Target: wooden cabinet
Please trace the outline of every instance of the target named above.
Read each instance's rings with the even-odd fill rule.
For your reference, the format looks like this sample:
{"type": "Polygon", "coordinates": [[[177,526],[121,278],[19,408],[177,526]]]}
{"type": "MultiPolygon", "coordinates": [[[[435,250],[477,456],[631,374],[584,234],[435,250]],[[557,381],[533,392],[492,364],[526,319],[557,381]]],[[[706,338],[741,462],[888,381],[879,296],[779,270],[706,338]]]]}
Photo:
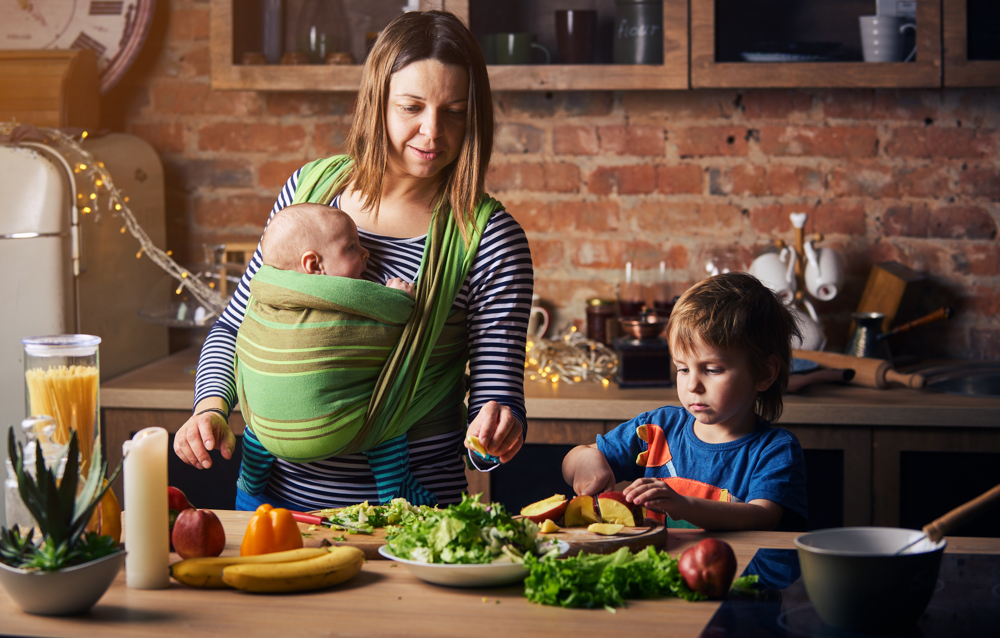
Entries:
{"type": "Polygon", "coordinates": [[[995,0],[943,0],[944,87],[992,87],[1000,85],[1000,3],[995,0]]]}
{"type": "Polygon", "coordinates": [[[750,87],[937,87],[941,85],[941,0],[916,0],[916,60],[909,62],[863,62],[858,16],[875,14],[875,0],[844,0],[834,3],[823,0],[691,0],[691,88],[750,87]]]}

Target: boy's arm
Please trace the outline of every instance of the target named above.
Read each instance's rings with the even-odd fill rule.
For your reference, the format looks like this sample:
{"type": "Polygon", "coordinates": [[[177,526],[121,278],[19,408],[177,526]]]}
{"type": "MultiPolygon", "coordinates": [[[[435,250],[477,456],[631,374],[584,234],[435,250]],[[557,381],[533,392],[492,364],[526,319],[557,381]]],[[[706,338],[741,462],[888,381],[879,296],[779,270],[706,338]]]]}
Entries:
{"type": "Polygon", "coordinates": [[[658,479],[644,478],[637,480],[624,490],[625,498],[633,503],[667,515],[676,520],[684,520],[707,530],[772,530],[777,528],[783,514],[783,507],[776,502],[764,499],[755,499],[745,503],[719,501],[679,494],[666,483],[658,479]]]}
{"type": "Polygon", "coordinates": [[[594,495],[613,489],[615,484],[615,478],[610,466],[602,453],[597,448],[596,443],[588,446],[579,446],[571,450],[564,459],[562,466],[563,477],[567,484],[571,485],[577,495],[594,495]]]}

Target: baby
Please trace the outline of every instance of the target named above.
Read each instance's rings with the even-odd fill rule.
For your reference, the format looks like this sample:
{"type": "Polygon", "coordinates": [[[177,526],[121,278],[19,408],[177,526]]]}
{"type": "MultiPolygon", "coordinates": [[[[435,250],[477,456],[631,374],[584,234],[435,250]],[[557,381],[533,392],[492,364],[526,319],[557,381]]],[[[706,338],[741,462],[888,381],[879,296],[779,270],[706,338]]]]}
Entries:
{"type": "MultiPolygon", "coordinates": [[[[261,240],[262,263],[283,270],[291,270],[306,274],[317,274],[360,279],[365,269],[370,253],[360,243],[356,225],[351,217],[338,208],[312,203],[290,205],[276,213],[269,222],[261,240]]],[[[398,278],[391,278],[385,285],[413,295],[413,285],[398,278]]]]}
{"type": "Polygon", "coordinates": [[[790,337],[797,332],[793,318],[773,292],[747,273],[730,272],[706,279],[683,293],[672,312],[667,329],[670,351],[677,369],[676,386],[682,407],[668,406],[644,413],[598,438],[595,444],[572,449],[563,460],[563,476],[579,495],[593,495],[613,488],[618,481],[632,481],[623,491],[627,501],[644,507],[669,526],[714,529],[770,529],[799,527],[807,516],[804,455],[794,434],[771,425],[782,412],[782,394],[788,381],[791,358],[790,337]]]}

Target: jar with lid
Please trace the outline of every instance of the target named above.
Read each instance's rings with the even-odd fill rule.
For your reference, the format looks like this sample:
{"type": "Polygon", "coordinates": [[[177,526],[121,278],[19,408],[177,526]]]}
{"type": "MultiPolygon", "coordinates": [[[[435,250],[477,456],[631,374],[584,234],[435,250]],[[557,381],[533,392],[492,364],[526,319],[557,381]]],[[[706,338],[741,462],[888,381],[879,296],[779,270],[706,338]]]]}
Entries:
{"type": "Polygon", "coordinates": [[[663,4],[661,0],[616,0],[616,21],[614,27],[614,63],[619,64],[663,64],[663,4]]]}
{"type": "MultiPolygon", "coordinates": [[[[20,425],[26,440],[23,452],[24,472],[34,478],[36,477],[36,442],[40,444],[46,468],[57,467],[56,476],[61,479],[65,470],[67,459],[62,453],[63,445],[56,443],[52,438],[56,430],[55,420],[50,415],[25,418],[20,425]]],[[[17,524],[23,531],[35,526],[34,518],[24,504],[19,491],[17,476],[11,461],[8,457],[5,461],[7,472],[5,484],[5,511],[7,527],[12,529],[17,524]]]]}
{"type": "Polygon", "coordinates": [[[592,340],[609,346],[616,335],[617,301],[613,299],[592,298],[587,300],[586,313],[587,337],[592,340]]]}
{"type": "Polygon", "coordinates": [[[68,444],[71,431],[76,430],[79,444],[81,471],[86,475],[95,444],[99,444],[99,369],[98,348],[101,340],[98,336],[75,334],[23,338],[24,356],[26,415],[30,417],[47,416],[52,418],[55,428],[51,436],[53,442],[60,445],[68,444]]]}

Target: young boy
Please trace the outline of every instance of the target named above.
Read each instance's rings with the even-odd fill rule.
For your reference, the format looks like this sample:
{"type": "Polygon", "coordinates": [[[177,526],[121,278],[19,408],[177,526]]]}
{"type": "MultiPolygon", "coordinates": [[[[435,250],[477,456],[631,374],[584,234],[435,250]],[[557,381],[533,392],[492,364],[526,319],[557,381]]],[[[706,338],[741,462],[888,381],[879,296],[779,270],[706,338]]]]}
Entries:
{"type": "MultiPolygon", "coordinates": [[[[357,228],[352,218],[338,208],[310,203],[303,203],[286,207],[274,215],[268,224],[261,240],[261,251],[264,264],[283,270],[292,270],[306,274],[317,274],[360,279],[365,269],[370,253],[360,245],[357,228]]],[[[386,281],[386,286],[401,290],[413,296],[413,285],[398,278],[393,278],[386,281]]]]}
{"type": "Polygon", "coordinates": [[[642,414],[598,438],[596,444],[574,448],[563,460],[563,476],[579,495],[593,495],[613,489],[617,481],[633,481],[624,491],[627,501],[644,507],[669,526],[714,529],[756,529],[795,528],[807,518],[804,459],[795,435],[769,424],[782,414],[782,393],[787,386],[791,358],[790,337],[798,332],[791,314],[773,293],[750,274],[731,272],[706,279],[684,292],[672,312],[668,327],[668,338],[677,373],[677,393],[683,408],[668,406],[642,414]]]}

